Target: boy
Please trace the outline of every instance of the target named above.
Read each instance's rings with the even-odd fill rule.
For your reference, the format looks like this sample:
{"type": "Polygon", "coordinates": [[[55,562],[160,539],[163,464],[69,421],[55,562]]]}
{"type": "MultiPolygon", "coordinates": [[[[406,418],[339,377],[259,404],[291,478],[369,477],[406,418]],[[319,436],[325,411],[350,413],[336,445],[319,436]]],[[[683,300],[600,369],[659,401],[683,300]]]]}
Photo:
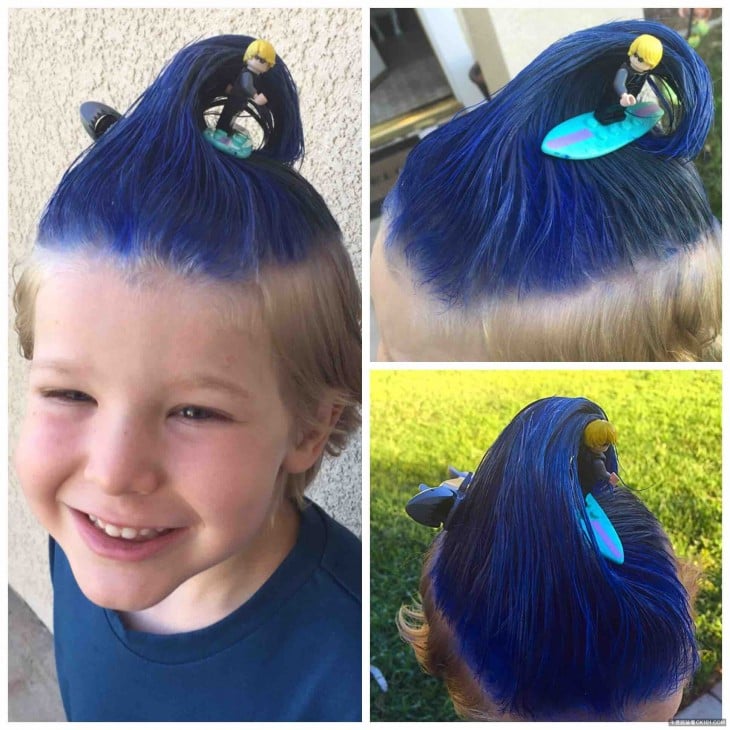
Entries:
{"type": "MultiPolygon", "coordinates": [[[[302,136],[297,107],[249,160],[238,160],[213,148],[201,133],[198,114],[225,81],[230,63],[253,38],[225,35],[188,46],[177,55],[129,113],[113,125],[65,175],[40,220],[37,247],[16,289],[17,326],[24,355],[32,361],[27,412],[14,461],[30,507],[50,535],[57,668],[68,720],[358,720],[360,716],[360,546],[355,537],[303,497],[326,452],[337,454],[357,425],[360,384],[359,290],[336,224],[318,193],[291,168],[288,154],[302,136]],[[186,158],[171,154],[183,138],[186,158]],[[279,216],[269,215],[273,199],[279,216]]],[[[296,92],[283,62],[279,58],[270,80],[280,103],[297,104],[296,92]]]]}

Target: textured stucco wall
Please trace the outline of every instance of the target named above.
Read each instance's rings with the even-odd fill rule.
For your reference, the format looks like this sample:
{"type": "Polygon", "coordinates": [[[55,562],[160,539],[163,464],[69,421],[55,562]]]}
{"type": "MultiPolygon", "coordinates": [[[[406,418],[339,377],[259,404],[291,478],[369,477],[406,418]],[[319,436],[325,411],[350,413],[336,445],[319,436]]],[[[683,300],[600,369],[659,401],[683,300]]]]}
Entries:
{"type": "MultiPolygon", "coordinates": [[[[67,166],[90,142],[77,116],[80,102],[91,99],[103,101],[123,111],[130,105],[180,47],[196,39],[224,33],[240,33],[269,38],[285,60],[299,88],[307,152],[301,171],[323,196],[341,226],[359,278],[361,274],[361,17],[360,9],[231,9],[21,9],[9,13],[9,239],[11,268],[29,250],[40,211],[67,166]]],[[[9,499],[9,582],[49,627],[51,622],[51,591],[48,578],[46,536],[26,507],[11,468],[9,499]]],[[[310,494],[329,511],[359,534],[361,522],[361,457],[359,437],[339,459],[326,466],[310,494]]],[[[26,365],[17,354],[16,336],[10,332],[10,448],[16,441],[23,409],[26,365]]]]}

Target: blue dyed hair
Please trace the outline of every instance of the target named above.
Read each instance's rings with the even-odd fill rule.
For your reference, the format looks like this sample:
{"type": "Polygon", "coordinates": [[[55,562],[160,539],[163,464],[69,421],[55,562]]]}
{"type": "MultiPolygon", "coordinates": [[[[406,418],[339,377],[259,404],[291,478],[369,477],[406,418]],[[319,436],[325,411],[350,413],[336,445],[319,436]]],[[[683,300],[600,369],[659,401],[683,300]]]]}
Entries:
{"type": "Polygon", "coordinates": [[[255,275],[262,265],[302,262],[314,249],[333,244],[341,246],[340,230],[319,193],[291,166],[303,156],[304,146],[297,91],[285,63],[281,59],[263,76],[269,103],[261,108],[249,101],[247,111],[263,130],[263,145],[246,160],[230,156],[215,149],[202,135],[210,108],[221,105],[225,90],[243,66],[242,55],[254,38],[227,34],[193,43],[179,51],[127,113],[70,166],[47,205],[39,226],[38,245],[55,250],[72,250],[82,246],[102,250],[128,262],[150,258],[180,270],[229,279],[243,279],[255,275]]]}
{"type": "MultiPolygon", "coordinates": [[[[576,462],[584,429],[590,421],[606,417],[601,408],[587,399],[554,397],[532,402],[513,419],[486,453],[447,530],[438,536],[424,581],[430,584],[433,602],[455,636],[454,652],[463,659],[482,690],[501,711],[526,719],[545,720],[579,716],[606,719],[627,719],[640,703],[664,699],[676,692],[695,672],[699,662],[687,592],[682,585],[670,542],[651,512],[626,488],[593,492],[622,539],[626,560],[621,566],[606,560],[580,527],[579,514],[588,523],[576,462]]],[[[606,460],[609,471],[618,468],[612,447],[606,460]]]]}
{"type": "Polygon", "coordinates": [[[650,20],[611,23],[574,33],[550,46],[490,100],[459,116],[424,138],[412,151],[384,206],[389,226],[386,246],[400,250],[415,271],[417,281],[427,286],[440,299],[456,304],[508,293],[558,292],[579,287],[613,272],[631,269],[641,260],[661,261],[690,246],[715,225],[698,172],[689,161],[699,154],[713,121],[712,87],[709,72],[695,51],[674,31],[650,20]],[[665,50],[661,63],[650,73],[664,84],[649,81],[666,113],[666,134],[652,133],[602,158],[571,162],[542,154],[540,147],[544,135],[561,121],[596,108],[606,84],[625,60],[632,40],[644,32],[659,38],[665,50]]]}

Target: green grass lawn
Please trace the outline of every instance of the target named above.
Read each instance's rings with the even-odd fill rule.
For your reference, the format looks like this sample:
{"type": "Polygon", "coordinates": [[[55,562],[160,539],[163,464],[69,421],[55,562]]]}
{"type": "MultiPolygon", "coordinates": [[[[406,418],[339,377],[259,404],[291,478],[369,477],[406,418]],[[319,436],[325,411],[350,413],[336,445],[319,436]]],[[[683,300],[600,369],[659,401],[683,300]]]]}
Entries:
{"type": "Polygon", "coordinates": [[[487,448],[520,409],[535,399],[552,395],[584,396],[598,403],[618,429],[621,478],[635,489],[664,526],[678,554],[695,560],[705,573],[696,607],[696,625],[703,664],[685,698],[685,704],[716,681],[721,667],[721,374],[716,371],[578,371],[374,371],[371,375],[371,660],[384,674],[390,690],[383,694],[371,680],[371,720],[447,721],[457,719],[442,684],[422,673],[412,654],[396,633],[394,618],[400,605],[411,601],[417,590],[423,553],[437,531],[415,524],[404,512],[405,502],[417,492],[420,481],[434,486],[447,477],[447,465],[473,471],[487,448]]]}

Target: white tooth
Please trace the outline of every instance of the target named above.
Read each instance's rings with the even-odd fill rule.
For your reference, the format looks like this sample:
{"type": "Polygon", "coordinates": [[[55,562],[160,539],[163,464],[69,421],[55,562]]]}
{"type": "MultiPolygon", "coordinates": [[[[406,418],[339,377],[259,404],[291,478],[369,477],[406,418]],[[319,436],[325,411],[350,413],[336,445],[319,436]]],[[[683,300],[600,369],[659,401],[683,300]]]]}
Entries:
{"type": "Polygon", "coordinates": [[[104,529],[106,525],[100,518],[97,518],[96,523],[99,528],[104,529]]]}
{"type": "Polygon", "coordinates": [[[121,530],[121,537],[130,540],[136,538],[138,533],[137,529],[129,527],[123,527],[121,530]]]}
{"type": "Polygon", "coordinates": [[[167,528],[155,528],[155,530],[157,533],[161,533],[167,530],[167,528]]]}
{"type": "Polygon", "coordinates": [[[145,537],[152,535],[155,531],[149,528],[142,528],[139,532],[140,536],[145,537]]]}
{"type": "Polygon", "coordinates": [[[94,523],[97,521],[97,518],[94,516],[90,514],[89,513],[88,517],[91,522],[94,523]]]}
{"type": "Polygon", "coordinates": [[[122,534],[120,528],[110,524],[104,525],[104,530],[107,535],[114,537],[118,537],[122,534]]]}

